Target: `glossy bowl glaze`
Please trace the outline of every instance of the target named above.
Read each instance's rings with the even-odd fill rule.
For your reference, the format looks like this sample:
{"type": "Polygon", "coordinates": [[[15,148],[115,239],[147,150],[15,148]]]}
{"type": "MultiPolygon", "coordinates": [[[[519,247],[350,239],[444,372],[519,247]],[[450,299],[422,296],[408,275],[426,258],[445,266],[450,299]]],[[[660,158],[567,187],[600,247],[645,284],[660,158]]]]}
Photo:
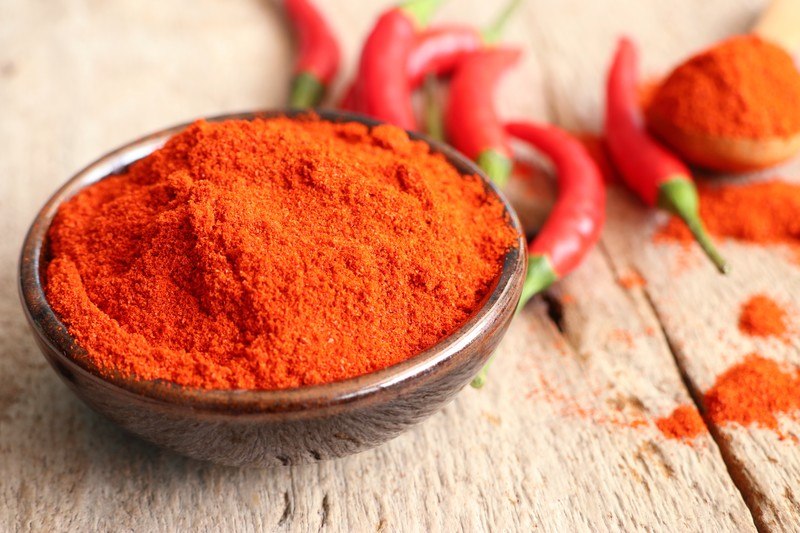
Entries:
{"type": "MultiPolygon", "coordinates": [[[[335,383],[287,390],[207,390],[187,388],[161,381],[137,381],[120,377],[105,378],[93,371],[92,366],[47,302],[43,290],[41,272],[47,260],[46,234],[59,205],[83,188],[125,168],[158,148],[171,136],[184,128],[185,124],[149,135],[107,154],[77,174],[52,196],[36,217],[23,244],[20,263],[20,292],[23,306],[36,341],[47,360],[66,383],[85,403],[134,435],[191,457],[231,465],[273,466],[297,464],[344,456],[382,444],[438,410],[469,382],[487,360],[506,331],[519,298],[526,265],[524,240],[507,253],[499,279],[479,310],[460,329],[431,348],[406,361],[380,371],[335,383]]],[[[507,210],[509,223],[522,235],[517,216],[476,165],[450,147],[414,134],[411,136],[428,142],[434,151],[443,153],[462,173],[480,175],[489,193],[500,197],[507,210]]],[[[212,121],[285,115],[294,116],[300,112],[287,110],[222,116],[206,119],[212,121]]],[[[319,112],[322,118],[333,121],[356,121],[372,126],[377,123],[356,115],[336,112],[319,112]]]]}

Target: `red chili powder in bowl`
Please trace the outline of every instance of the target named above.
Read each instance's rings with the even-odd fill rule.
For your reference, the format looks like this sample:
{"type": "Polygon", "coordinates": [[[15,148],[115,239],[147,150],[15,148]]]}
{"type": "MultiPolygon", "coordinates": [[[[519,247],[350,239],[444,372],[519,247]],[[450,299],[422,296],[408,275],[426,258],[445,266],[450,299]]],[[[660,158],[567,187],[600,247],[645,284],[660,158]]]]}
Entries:
{"type": "Polygon", "coordinates": [[[316,119],[275,118],[249,121],[197,122],[125,172],[91,185],[61,206],[48,233],[51,259],[46,272],[46,297],[99,372],[211,389],[279,389],[327,383],[383,369],[427,349],[461,326],[479,307],[499,275],[506,252],[517,241],[500,201],[488,194],[478,176],[462,176],[445,158],[391,125],[370,128],[356,123],[336,124],[316,119]]]}
{"type": "Polygon", "coordinates": [[[738,324],[740,331],[751,336],[764,337],[774,336],[781,337],[787,333],[787,313],[781,306],[768,296],[759,294],[752,297],[742,304],[738,324]]]}

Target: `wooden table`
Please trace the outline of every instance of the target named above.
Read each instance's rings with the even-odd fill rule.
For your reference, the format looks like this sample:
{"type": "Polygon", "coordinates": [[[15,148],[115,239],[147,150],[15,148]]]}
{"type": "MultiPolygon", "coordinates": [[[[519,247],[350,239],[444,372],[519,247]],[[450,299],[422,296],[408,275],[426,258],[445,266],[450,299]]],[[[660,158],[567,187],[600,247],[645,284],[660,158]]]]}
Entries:
{"type": "MultiPolygon", "coordinates": [[[[652,244],[650,234],[664,219],[642,209],[627,193],[612,188],[603,242],[575,274],[517,318],[501,347],[491,383],[481,391],[466,389],[442,412],[383,447],[348,459],[302,467],[244,471],[193,462],[127,436],[81,404],[49,369],[28,332],[16,296],[16,259],[25,229],[44,200],[68,176],[100,154],[146,132],[198,116],[283,105],[292,50],[280,13],[268,1],[6,1],[0,5],[0,309],[0,523],[6,529],[67,530],[282,530],[375,531],[530,530],[791,531],[800,528],[800,447],[770,431],[731,425],[717,427],[691,444],[665,439],[651,421],[708,390],[717,375],[752,350],[781,361],[800,363],[800,343],[755,342],[736,330],[737,307],[749,294],[764,291],[790,303],[800,297],[800,269],[780,250],[726,241],[721,247],[736,269],[722,280],[698,253],[684,255],[674,246],[652,244]],[[625,287],[618,279],[639,272],[647,284],[625,287]],[[639,427],[628,427],[639,418],[649,422],[639,427]],[[547,307],[561,310],[557,321],[547,307]]],[[[572,129],[595,129],[600,125],[603,75],[618,33],[627,31],[643,45],[645,71],[656,76],[688,53],[732,33],[746,31],[763,5],[760,1],[529,0],[508,29],[508,39],[526,48],[526,61],[505,83],[499,96],[504,115],[551,120],[572,129]]],[[[321,1],[343,38],[348,72],[370,21],[386,2],[321,1]]],[[[480,0],[457,0],[442,9],[440,20],[488,21],[496,7],[480,0]]],[[[782,418],[784,434],[800,435],[798,421],[782,418]]]]}

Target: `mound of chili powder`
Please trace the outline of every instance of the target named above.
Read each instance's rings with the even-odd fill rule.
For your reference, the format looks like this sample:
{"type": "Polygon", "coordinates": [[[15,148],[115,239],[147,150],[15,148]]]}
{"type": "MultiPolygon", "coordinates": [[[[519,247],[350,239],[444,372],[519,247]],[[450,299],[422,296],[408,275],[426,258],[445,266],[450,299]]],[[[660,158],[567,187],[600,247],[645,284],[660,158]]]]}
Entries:
{"type": "Polygon", "coordinates": [[[391,125],[370,129],[355,123],[335,124],[311,118],[304,120],[278,118],[252,121],[197,122],[122,175],[110,177],[86,189],[61,207],[48,233],[52,257],[46,272],[46,292],[49,302],[101,373],[117,372],[143,380],[159,379],[202,388],[276,389],[326,383],[378,370],[413,356],[457,329],[475,311],[498,275],[504,255],[518,237],[507,224],[501,203],[487,196],[477,176],[463,176],[443,158],[391,125]]]}
{"type": "Polygon", "coordinates": [[[738,324],[740,331],[751,336],[764,337],[784,337],[788,331],[787,320],[787,311],[771,298],[763,294],[756,294],[742,304],[738,324]]]}
{"type": "Polygon", "coordinates": [[[782,48],[753,35],[734,37],[693,57],[675,69],[654,92],[650,100],[647,114],[651,118],[663,118],[685,130],[727,137],[762,138],[772,136],[791,136],[800,131],[800,106],[795,105],[800,91],[800,75],[791,55],[782,48]]]}

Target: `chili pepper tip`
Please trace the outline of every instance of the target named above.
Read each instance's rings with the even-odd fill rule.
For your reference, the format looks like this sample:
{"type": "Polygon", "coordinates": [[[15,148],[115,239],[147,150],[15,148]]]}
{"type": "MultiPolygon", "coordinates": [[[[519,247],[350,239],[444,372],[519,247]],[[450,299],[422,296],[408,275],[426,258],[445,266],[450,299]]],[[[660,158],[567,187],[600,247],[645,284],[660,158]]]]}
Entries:
{"type": "Polygon", "coordinates": [[[705,228],[699,214],[699,198],[694,183],[685,177],[678,176],[663,182],[659,187],[657,205],[683,220],[699,245],[721,274],[727,274],[730,270],[730,266],[717,250],[705,228]]]}
{"type": "Polygon", "coordinates": [[[317,77],[308,72],[301,72],[294,77],[291,85],[289,103],[290,107],[297,108],[309,108],[316,107],[321,101],[324,95],[325,87],[317,77]]]}
{"type": "Polygon", "coordinates": [[[470,384],[473,388],[478,389],[482,388],[486,384],[487,378],[487,369],[489,365],[494,357],[493,353],[488,362],[473,379],[470,384]]]}
{"type": "Polygon", "coordinates": [[[400,9],[413,19],[418,24],[422,26],[426,25],[438,7],[442,4],[444,0],[409,0],[400,6],[400,9]]]}

